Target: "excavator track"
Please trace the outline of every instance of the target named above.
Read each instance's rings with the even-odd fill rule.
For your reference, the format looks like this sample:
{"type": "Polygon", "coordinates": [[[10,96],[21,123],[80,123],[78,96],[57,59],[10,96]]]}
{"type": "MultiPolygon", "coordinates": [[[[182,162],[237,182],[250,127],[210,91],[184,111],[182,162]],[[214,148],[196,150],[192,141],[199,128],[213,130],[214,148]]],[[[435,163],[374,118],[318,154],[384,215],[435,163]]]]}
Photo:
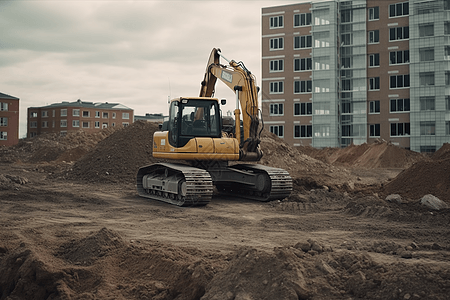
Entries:
{"type": "Polygon", "coordinates": [[[213,194],[213,185],[211,177],[207,171],[197,168],[181,164],[163,163],[159,163],[139,168],[137,176],[137,191],[140,196],[169,203],[179,206],[204,206],[210,202],[213,194]]]}
{"type": "Polygon", "coordinates": [[[229,167],[235,169],[260,175],[259,184],[258,182],[259,188],[252,188],[244,185],[230,184],[217,184],[216,187],[220,194],[265,202],[284,199],[290,195],[292,191],[292,179],[287,171],[283,169],[270,167],[257,164],[239,164],[229,167]]]}

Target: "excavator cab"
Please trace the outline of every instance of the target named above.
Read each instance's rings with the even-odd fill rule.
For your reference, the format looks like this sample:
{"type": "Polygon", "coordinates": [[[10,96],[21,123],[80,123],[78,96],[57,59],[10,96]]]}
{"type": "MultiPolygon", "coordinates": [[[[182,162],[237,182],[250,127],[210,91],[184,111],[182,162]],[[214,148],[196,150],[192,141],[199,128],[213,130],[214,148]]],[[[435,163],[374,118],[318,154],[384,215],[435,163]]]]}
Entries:
{"type": "Polygon", "coordinates": [[[192,139],[196,137],[202,137],[221,138],[221,113],[217,99],[211,98],[206,99],[198,98],[181,98],[172,101],[170,106],[168,127],[169,135],[169,143],[174,147],[179,148],[184,146],[192,139]]]}

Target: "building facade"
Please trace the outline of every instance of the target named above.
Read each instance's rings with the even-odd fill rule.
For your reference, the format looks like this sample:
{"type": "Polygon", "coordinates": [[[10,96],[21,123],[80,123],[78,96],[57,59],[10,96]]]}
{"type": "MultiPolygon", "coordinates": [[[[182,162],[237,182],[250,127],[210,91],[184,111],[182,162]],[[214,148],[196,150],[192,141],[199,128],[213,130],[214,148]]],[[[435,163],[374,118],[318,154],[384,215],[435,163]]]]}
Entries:
{"type": "Polygon", "coordinates": [[[6,94],[0,93],[0,146],[11,146],[17,144],[19,140],[19,98],[14,97],[6,94]]]}
{"type": "Polygon", "coordinates": [[[89,132],[95,132],[108,127],[127,126],[133,122],[134,118],[134,110],[118,103],[95,103],[78,100],[74,102],[67,102],[55,103],[47,106],[39,107],[32,107],[28,108],[27,117],[27,137],[32,137],[44,133],[57,133],[64,135],[70,132],[81,130],[89,132]]]}
{"type": "Polygon", "coordinates": [[[310,145],[314,147],[343,147],[353,144],[370,143],[380,138],[404,148],[422,152],[434,152],[450,139],[450,0],[423,1],[365,0],[343,1],[327,1],[314,1],[262,9],[262,109],[266,127],[292,145],[310,145]]]}

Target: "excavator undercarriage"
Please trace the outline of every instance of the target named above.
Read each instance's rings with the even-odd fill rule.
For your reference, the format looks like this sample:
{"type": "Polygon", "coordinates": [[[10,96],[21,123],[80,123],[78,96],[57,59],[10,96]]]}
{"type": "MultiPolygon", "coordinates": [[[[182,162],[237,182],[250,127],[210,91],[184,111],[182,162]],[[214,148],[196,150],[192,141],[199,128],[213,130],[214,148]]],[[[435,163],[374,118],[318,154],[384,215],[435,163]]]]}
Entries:
{"type": "Polygon", "coordinates": [[[214,161],[197,161],[192,163],[199,167],[170,163],[160,163],[140,168],[137,177],[137,189],[140,196],[181,206],[200,206],[205,205],[211,200],[213,192],[214,185],[218,194],[261,201],[267,201],[286,198],[292,191],[292,179],[285,170],[256,164],[240,164],[228,166],[226,162],[214,161]]]}

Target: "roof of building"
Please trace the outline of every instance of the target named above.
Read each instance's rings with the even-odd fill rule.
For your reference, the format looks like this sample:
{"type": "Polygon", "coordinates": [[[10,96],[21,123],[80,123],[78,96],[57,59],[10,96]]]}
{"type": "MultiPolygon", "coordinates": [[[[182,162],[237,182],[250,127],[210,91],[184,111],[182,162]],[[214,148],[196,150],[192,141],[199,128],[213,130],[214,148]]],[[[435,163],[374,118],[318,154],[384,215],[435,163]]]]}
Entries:
{"type": "Polygon", "coordinates": [[[45,108],[66,107],[75,107],[90,108],[107,109],[128,110],[134,110],[132,109],[119,103],[112,103],[104,102],[106,103],[96,102],[97,103],[92,102],[82,101],[79,98],[77,101],[71,102],[65,101],[58,103],[54,103],[50,105],[39,107],[31,107],[34,108],[45,108]]]}
{"type": "Polygon", "coordinates": [[[8,99],[19,100],[19,98],[14,97],[0,92],[0,99],[8,99]]]}
{"type": "Polygon", "coordinates": [[[152,114],[146,113],[146,115],[144,116],[135,115],[134,118],[136,120],[156,120],[163,119],[165,117],[162,113],[156,114],[152,114]]]}

